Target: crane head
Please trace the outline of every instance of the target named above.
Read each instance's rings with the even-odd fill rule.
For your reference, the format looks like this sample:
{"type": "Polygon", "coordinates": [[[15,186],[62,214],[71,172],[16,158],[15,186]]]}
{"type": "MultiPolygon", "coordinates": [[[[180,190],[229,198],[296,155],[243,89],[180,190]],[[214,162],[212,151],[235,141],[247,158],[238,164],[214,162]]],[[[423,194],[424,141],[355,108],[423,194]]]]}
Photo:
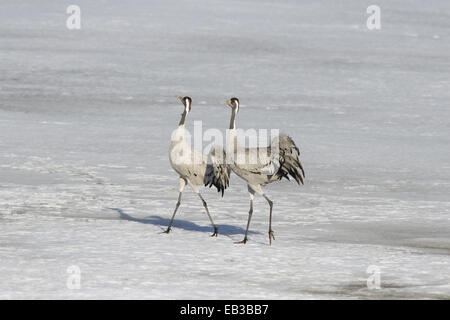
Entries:
{"type": "Polygon", "coordinates": [[[221,103],[229,106],[233,108],[234,110],[234,108],[239,109],[239,99],[235,97],[232,98],[226,101],[225,101],[221,103]]]}
{"type": "Polygon", "coordinates": [[[178,99],[182,102],[185,107],[185,109],[187,113],[189,112],[191,108],[192,100],[190,97],[186,96],[182,97],[183,96],[177,96],[178,99]]]}

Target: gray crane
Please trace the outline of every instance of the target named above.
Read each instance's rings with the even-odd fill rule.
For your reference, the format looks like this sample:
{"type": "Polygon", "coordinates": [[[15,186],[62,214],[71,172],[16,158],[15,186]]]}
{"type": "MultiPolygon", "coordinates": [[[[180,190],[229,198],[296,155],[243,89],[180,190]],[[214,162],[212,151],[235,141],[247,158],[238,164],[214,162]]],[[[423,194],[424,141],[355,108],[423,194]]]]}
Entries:
{"type": "Polygon", "coordinates": [[[218,192],[221,192],[223,197],[224,190],[229,186],[229,180],[230,170],[226,164],[226,155],[222,148],[218,146],[214,146],[208,156],[192,148],[186,141],[185,122],[186,117],[191,110],[192,100],[188,95],[184,97],[178,96],[177,98],[183,103],[184,109],[177,129],[173,132],[169,152],[169,157],[172,168],[179,174],[179,194],[175,209],[167,229],[164,233],[169,233],[177,211],[181,203],[182,192],[188,183],[201,200],[207,215],[213,227],[214,232],[211,236],[218,236],[218,229],[215,225],[208,209],[207,203],[199,192],[198,185],[215,186],[218,192]]]}
{"type": "Polygon", "coordinates": [[[254,194],[257,193],[266,199],[270,207],[269,226],[269,241],[272,245],[272,239],[275,240],[274,233],[272,229],[272,215],[273,203],[264,193],[262,186],[285,178],[289,180],[289,175],[299,184],[303,182],[305,176],[303,167],[299,159],[300,153],[298,148],[289,136],[282,134],[273,138],[269,146],[267,147],[246,148],[239,145],[236,133],[235,121],[239,108],[239,98],[232,98],[221,103],[231,107],[232,111],[228,136],[226,154],[227,152],[227,163],[233,172],[241,178],[246,181],[250,198],[250,207],[245,235],[244,239],[236,243],[245,244],[248,240],[247,236],[253,211],[253,204],[254,194]]]}

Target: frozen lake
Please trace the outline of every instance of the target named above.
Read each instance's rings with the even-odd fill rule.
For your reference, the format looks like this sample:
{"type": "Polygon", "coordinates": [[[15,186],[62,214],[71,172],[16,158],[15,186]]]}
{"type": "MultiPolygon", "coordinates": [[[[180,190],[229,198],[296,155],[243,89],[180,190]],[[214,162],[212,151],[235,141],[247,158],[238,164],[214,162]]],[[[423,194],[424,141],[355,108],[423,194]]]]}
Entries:
{"type": "Polygon", "coordinates": [[[68,1],[19,1],[0,1],[0,298],[130,299],[450,299],[450,6],[447,0],[423,1],[376,1],[381,10],[381,30],[371,30],[366,28],[367,4],[360,1],[315,1],[307,5],[293,1],[148,1],[76,1],[81,8],[81,30],[66,29],[68,1]],[[274,202],[273,228],[277,239],[268,246],[268,206],[263,198],[256,197],[248,244],[234,245],[244,234],[249,203],[245,183],[234,174],[223,199],[213,190],[201,188],[220,233],[218,238],[208,237],[213,231],[196,195],[187,187],[171,234],[164,234],[178,196],[178,178],[167,160],[170,137],[177,124],[183,108],[175,95],[191,95],[193,108],[186,121],[190,130],[195,120],[203,120],[203,128],[227,129],[231,110],[219,102],[236,95],[242,101],[237,123],[240,128],[278,129],[290,135],[299,146],[307,177],[304,187],[284,180],[266,187],[266,193],[274,202]],[[80,289],[68,289],[69,266],[77,266],[81,272],[80,289]],[[380,289],[367,287],[368,269],[380,271],[380,289]]]}

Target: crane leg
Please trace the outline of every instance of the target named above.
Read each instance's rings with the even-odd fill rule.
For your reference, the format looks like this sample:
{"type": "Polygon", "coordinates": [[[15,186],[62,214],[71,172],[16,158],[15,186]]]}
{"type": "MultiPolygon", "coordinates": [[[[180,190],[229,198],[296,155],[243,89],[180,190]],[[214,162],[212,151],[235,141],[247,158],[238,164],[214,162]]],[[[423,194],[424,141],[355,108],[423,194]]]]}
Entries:
{"type": "Polygon", "coordinates": [[[269,239],[270,245],[272,244],[272,240],[275,240],[274,233],[271,227],[272,223],[272,213],[273,203],[264,193],[263,196],[267,201],[269,205],[270,209],[269,224],[269,239]]]}
{"type": "Polygon", "coordinates": [[[193,189],[195,193],[199,196],[206,211],[206,213],[209,219],[214,230],[214,233],[210,236],[213,237],[217,237],[218,235],[218,229],[215,225],[211,216],[206,202],[202,196],[201,195],[196,185],[194,185],[190,183],[191,188],[193,189]]]}
{"type": "Polygon", "coordinates": [[[248,218],[246,230],[245,235],[243,240],[238,242],[234,242],[237,244],[245,244],[248,240],[247,235],[248,237],[248,232],[251,219],[253,212],[253,203],[254,195],[255,191],[248,186],[248,190],[250,198],[250,206],[248,218]]]}
{"type": "Polygon", "coordinates": [[[164,233],[168,234],[170,232],[172,224],[173,224],[174,218],[179,207],[181,203],[181,199],[182,193],[186,184],[186,180],[182,178],[180,178],[179,183],[179,195],[178,200],[171,219],[168,226],[167,230],[162,233],[164,233]]]}
{"type": "Polygon", "coordinates": [[[218,235],[218,229],[215,225],[211,216],[208,209],[206,201],[203,198],[199,192],[198,194],[199,196],[202,201],[204,207],[206,211],[208,217],[210,221],[212,226],[213,226],[214,232],[211,236],[212,237],[217,237],[218,235]]]}

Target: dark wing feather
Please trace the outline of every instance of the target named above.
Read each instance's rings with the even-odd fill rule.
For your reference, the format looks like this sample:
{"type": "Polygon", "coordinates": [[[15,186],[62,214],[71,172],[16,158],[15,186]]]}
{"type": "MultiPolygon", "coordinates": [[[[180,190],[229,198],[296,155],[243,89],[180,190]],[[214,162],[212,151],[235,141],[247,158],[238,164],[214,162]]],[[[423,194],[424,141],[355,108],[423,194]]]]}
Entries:
{"type": "Polygon", "coordinates": [[[300,154],[299,150],[292,139],[288,136],[283,134],[279,136],[279,159],[280,167],[277,173],[280,179],[285,178],[289,180],[289,175],[296,180],[297,184],[304,183],[305,173],[302,165],[299,158],[300,154]]]}
{"type": "Polygon", "coordinates": [[[214,146],[211,150],[209,154],[209,160],[206,168],[205,179],[205,185],[210,187],[214,185],[217,189],[217,191],[222,193],[222,197],[225,189],[229,186],[230,169],[226,162],[226,154],[224,150],[220,147],[214,146]]]}

